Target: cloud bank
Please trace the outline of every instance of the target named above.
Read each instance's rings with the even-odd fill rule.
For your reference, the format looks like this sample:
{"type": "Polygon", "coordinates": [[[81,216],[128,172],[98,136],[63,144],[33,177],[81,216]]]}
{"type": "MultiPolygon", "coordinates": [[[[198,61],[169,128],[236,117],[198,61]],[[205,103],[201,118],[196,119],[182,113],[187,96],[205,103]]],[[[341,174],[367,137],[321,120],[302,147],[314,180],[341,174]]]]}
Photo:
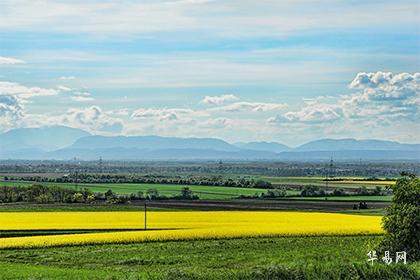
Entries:
{"type": "Polygon", "coordinates": [[[272,140],[296,144],[295,139],[297,134],[304,141],[321,137],[334,137],[383,138],[409,142],[419,142],[420,96],[420,73],[395,73],[378,71],[367,73],[363,72],[356,74],[353,80],[349,83],[350,93],[336,96],[320,96],[316,98],[303,100],[301,104],[289,104],[281,102],[256,102],[243,99],[238,95],[227,95],[205,96],[195,105],[181,107],[142,107],[135,109],[117,108],[107,111],[96,105],[85,107],[71,107],[62,114],[28,114],[26,108],[35,102],[35,97],[54,99],[61,95],[70,94],[70,100],[95,102],[88,91],[76,91],[67,87],[48,88],[30,87],[11,82],[0,82],[0,116],[3,125],[6,121],[13,126],[36,126],[58,124],[81,128],[94,133],[105,134],[147,135],[156,134],[165,136],[198,137],[218,137],[234,141],[245,140],[272,140]]]}

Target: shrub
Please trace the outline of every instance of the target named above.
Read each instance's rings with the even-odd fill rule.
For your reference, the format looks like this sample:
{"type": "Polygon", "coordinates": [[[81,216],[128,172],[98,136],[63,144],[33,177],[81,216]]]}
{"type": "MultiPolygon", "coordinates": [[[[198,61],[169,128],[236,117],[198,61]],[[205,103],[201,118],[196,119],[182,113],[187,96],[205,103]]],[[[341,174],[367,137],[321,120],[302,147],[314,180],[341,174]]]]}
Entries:
{"type": "Polygon", "coordinates": [[[264,194],[262,194],[262,197],[268,198],[285,197],[286,195],[286,191],[283,187],[282,189],[274,189],[266,190],[268,191],[264,194]]]}
{"type": "Polygon", "coordinates": [[[72,202],[77,203],[82,203],[84,202],[84,198],[82,193],[76,192],[78,193],[74,193],[72,197],[72,202]]]}
{"type": "Polygon", "coordinates": [[[42,194],[38,196],[35,199],[36,202],[41,204],[45,204],[49,203],[53,201],[51,195],[47,194],[42,194]]]}
{"type": "Polygon", "coordinates": [[[386,233],[378,251],[390,251],[394,253],[398,251],[406,251],[408,260],[420,260],[420,180],[414,174],[402,173],[402,178],[399,179],[394,186],[390,186],[394,194],[391,205],[387,210],[386,214],[383,219],[383,226],[386,233]]]}
{"type": "Polygon", "coordinates": [[[95,201],[95,195],[91,194],[87,196],[86,201],[88,203],[94,203],[95,201]]]}

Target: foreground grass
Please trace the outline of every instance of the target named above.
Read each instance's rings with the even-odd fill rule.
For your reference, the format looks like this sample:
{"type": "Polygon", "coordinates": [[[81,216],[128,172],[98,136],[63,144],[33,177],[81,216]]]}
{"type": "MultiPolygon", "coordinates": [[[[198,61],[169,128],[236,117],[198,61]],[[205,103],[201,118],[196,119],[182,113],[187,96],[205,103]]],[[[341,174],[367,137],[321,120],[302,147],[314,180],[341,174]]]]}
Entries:
{"type": "Polygon", "coordinates": [[[381,236],[359,236],[357,237],[294,237],[272,238],[254,238],[192,241],[160,242],[118,245],[97,245],[74,247],[9,250],[0,250],[0,279],[6,279],[416,279],[420,275],[414,271],[419,268],[419,263],[403,266],[374,264],[373,268],[367,264],[366,253],[377,245],[381,236]]]}

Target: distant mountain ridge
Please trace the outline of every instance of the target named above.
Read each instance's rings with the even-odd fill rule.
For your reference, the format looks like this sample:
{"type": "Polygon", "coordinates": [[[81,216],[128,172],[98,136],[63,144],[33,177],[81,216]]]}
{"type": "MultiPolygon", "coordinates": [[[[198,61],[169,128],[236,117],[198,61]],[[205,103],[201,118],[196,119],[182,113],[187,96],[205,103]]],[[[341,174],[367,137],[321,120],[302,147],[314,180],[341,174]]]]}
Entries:
{"type": "Polygon", "coordinates": [[[267,142],[264,141],[260,142],[253,142],[245,143],[241,142],[237,143],[234,143],[235,146],[242,149],[252,150],[259,151],[268,151],[278,153],[288,151],[292,150],[291,149],[291,148],[283,144],[282,144],[275,142],[267,142]]]}
{"type": "Polygon", "coordinates": [[[152,150],[161,149],[206,149],[224,151],[238,151],[240,149],[220,139],[206,138],[181,138],[171,137],[149,136],[116,136],[112,137],[100,136],[90,136],[86,137],[83,137],[79,139],[72,145],[68,148],[86,149],[123,148],[131,148],[152,150]]]}
{"type": "Polygon", "coordinates": [[[420,144],[403,144],[395,141],[377,140],[359,140],[348,138],[344,139],[322,139],[309,142],[298,147],[293,150],[298,151],[329,151],[352,150],[420,150],[420,144]]]}
{"type": "Polygon", "coordinates": [[[83,130],[60,126],[33,128],[24,128],[12,130],[0,135],[0,159],[48,159],[67,160],[75,157],[86,160],[94,160],[100,158],[118,160],[216,160],[220,159],[245,160],[284,160],[291,161],[318,160],[328,158],[332,156],[337,159],[357,159],[362,158],[368,160],[420,160],[420,144],[404,144],[394,141],[374,140],[338,139],[323,139],[312,141],[294,148],[275,142],[260,142],[238,143],[231,144],[223,140],[212,138],[189,138],[150,136],[104,136],[92,135],[83,130]]]}
{"type": "Polygon", "coordinates": [[[90,136],[91,134],[83,130],[64,126],[49,126],[51,127],[27,128],[21,128],[10,130],[4,133],[0,134],[0,151],[15,151],[29,149],[43,151],[50,151],[66,147],[74,143],[76,140],[86,136],[90,136]]]}

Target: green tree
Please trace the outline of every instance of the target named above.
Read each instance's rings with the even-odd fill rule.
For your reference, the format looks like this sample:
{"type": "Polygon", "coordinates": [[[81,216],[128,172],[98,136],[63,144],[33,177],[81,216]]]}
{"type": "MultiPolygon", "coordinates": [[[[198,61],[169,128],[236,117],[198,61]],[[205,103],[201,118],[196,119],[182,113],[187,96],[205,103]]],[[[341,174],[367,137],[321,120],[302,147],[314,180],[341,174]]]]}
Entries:
{"type": "Polygon", "coordinates": [[[52,198],[51,195],[47,194],[42,194],[38,196],[35,199],[36,202],[38,203],[45,204],[50,203],[52,202],[52,198]]]}
{"type": "Polygon", "coordinates": [[[95,196],[93,194],[89,194],[91,195],[88,195],[85,201],[87,203],[94,203],[95,201],[95,196]]]}
{"type": "Polygon", "coordinates": [[[188,187],[183,187],[181,190],[181,197],[188,199],[192,197],[192,192],[190,188],[188,187]]]}
{"type": "Polygon", "coordinates": [[[409,174],[404,172],[401,177],[394,186],[390,186],[393,192],[393,197],[391,205],[388,209],[383,219],[383,227],[386,233],[380,247],[380,251],[390,251],[394,253],[396,252],[405,251],[407,254],[407,258],[411,260],[420,260],[420,179],[413,174],[409,174]]]}
{"type": "Polygon", "coordinates": [[[72,202],[77,203],[81,203],[85,202],[84,198],[82,193],[78,192],[76,193],[74,193],[72,197],[72,202]]]}
{"type": "Polygon", "coordinates": [[[151,188],[153,189],[148,189],[146,192],[146,198],[150,200],[159,199],[160,195],[157,189],[151,188]]]}

